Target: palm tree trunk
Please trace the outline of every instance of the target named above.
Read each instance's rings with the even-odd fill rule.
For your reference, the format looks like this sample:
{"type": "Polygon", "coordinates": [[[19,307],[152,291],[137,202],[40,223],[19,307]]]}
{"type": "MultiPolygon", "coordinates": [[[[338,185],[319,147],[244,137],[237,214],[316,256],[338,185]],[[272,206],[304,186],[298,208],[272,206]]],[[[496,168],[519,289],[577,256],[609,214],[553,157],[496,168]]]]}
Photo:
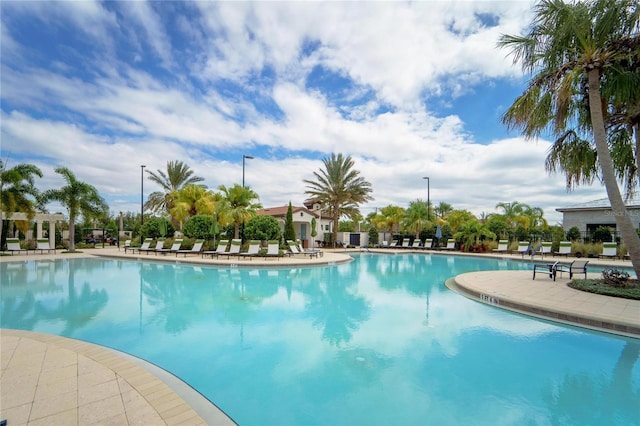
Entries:
{"type": "Polygon", "coordinates": [[[74,253],[75,249],[75,219],[71,214],[69,217],[69,251],[74,253]]]}
{"type": "Polygon", "coordinates": [[[624,243],[628,249],[633,268],[637,277],[640,277],[640,238],[637,234],[627,210],[619,188],[612,159],[610,154],[604,122],[600,92],[600,70],[591,68],[588,72],[589,86],[589,104],[592,124],[597,153],[607,194],[611,204],[612,211],[624,243]]]}

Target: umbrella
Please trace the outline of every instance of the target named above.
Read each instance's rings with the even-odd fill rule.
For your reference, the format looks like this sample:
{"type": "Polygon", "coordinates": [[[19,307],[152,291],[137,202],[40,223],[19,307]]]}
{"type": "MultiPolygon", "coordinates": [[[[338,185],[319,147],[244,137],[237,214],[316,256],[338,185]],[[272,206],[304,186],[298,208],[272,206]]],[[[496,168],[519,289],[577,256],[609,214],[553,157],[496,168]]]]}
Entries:
{"type": "Polygon", "coordinates": [[[440,225],[438,223],[436,231],[435,236],[438,240],[442,238],[442,230],[440,225]]]}

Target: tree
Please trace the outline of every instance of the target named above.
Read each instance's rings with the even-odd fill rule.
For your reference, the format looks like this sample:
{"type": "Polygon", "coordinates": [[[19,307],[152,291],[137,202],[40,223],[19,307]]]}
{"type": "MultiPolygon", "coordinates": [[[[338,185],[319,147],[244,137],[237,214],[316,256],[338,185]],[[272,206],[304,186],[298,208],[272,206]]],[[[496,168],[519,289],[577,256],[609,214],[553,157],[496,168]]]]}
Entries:
{"type": "Polygon", "coordinates": [[[41,197],[42,202],[45,203],[52,201],[57,201],[67,208],[69,217],[69,251],[75,251],[75,220],[80,214],[85,218],[96,217],[104,214],[108,209],[106,202],[99,194],[97,189],[92,185],[79,181],[73,173],[66,167],[59,167],[54,170],[63,177],[67,184],[59,189],[46,190],[41,197]]]}
{"type": "Polygon", "coordinates": [[[380,218],[376,221],[379,228],[390,232],[399,231],[398,226],[403,220],[405,215],[405,211],[402,207],[390,205],[381,209],[379,214],[380,218]]]}
{"type": "Polygon", "coordinates": [[[427,203],[419,199],[411,202],[405,212],[404,223],[404,228],[414,233],[415,238],[419,238],[420,233],[428,225],[427,216],[428,216],[427,203]]]}
{"type": "Polygon", "coordinates": [[[173,221],[182,224],[187,218],[198,215],[211,215],[215,210],[216,202],[214,194],[203,185],[188,184],[173,193],[171,202],[172,206],[170,213],[173,221]]]}
{"type": "MultiPolygon", "coordinates": [[[[13,212],[21,212],[25,213],[29,219],[34,217],[36,210],[38,191],[35,185],[35,176],[42,178],[42,173],[38,167],[30,164],[19,164],[10,169],[6,169],[6,164],[0,159],[0,210],[2,211],[4,220],[10,219],[13,212]]],[[[0,221],[0,233],[2,233],[3,227],[3,221],[0,221]]],[[[22,231],[26,232],[27,223],[22,231]]]]}
{"type": "Polygon", "coordinates": [[[343,216],[353,219],[360,216],[359,204],[373,200],[370,194],[372,190],[370,183],[360,176],[360,172],[353,169],[354,163],[350,156],[344,157],[342,153],[332,155],[323,159],[324,168],[314,173],[315,180],[304,180],[308,189],[304,192],[317,199],[322,204],[322,210],[331,216],[333,221],[332,234],[332,242],[335,247],[337,238],[339,218],[343,216]]]}
{"type": "Polygon", "coordinates": [[[284,230],[284,237],[285,241],[295,241],[296,239],[295,231],[294,227],[292,205],[290,201],[289,203],[285,219],[284,230]]]}
{"type": "Polygon", "coordinates": [[[252,218],[246,223],[245,232],[246,238],[252,240],[261,240],[265,241],[272,240],[280,240],[281,234],[280,226],[277,219],[271,216],[260,215],[252,218]]]}
{"type": "Polygon", "coordinates": [[[434,209],[434,211],[437,217],[443,218],[449,213],[453,210],[453,206],[445,202],[440,202],[434,209]]]}
{"type": "MultiPolygon", "coordinates": [[[[181,161],[167,161],[167,169],[166,173],[159,169],[155,173],[149,170],[145,170],[148,175],[149,180],[161,186],[162,191],[156,191],[149,194],[147,202],[144,204],[144,208],[155,213],[165,213],[169,214],[173,206],[175,198],[175,192],[181,189],[186,185],[195,184],[204,180],[202,177],[194,176],[194,172],[190,168],[190,167],[181,161]]],[[[176,221],[173,225],[177,225],[176,221]]]]}
{"type": "Polygon", "coordinates": [[[640,7],[636,0],[596,0],[568,3],[558,0],[543,0],[535,6],[534,19],[526,36],[502,35],[498,46],[512,49],[515,64],[519,62],[525,72],[535,73],[526,90],[503,115],[502,120],[509,128],[519,129],[528,138],[537,137],[548,130],[559,139],[569,130],[578,133],[583,140],[592,139],[595,147],[600,175],[605,187],[618,228],[627,248],[636,274],[640,274],[640,240],[628,213],[619,187],[606,125],[614,111],[630,112],[628,102],[640,100],[640,84],[619,84],[622,77],[636,76],[640,57],[640,36],[638,30],[640,7]],[[622,69],[622,73],[614,74],[616,69],[622,69]]]}
{"type": "Polygon", "coordinates": [[[259,198],[257,194],[248,187],[244,187],[238,184],[228,188],[222,185],[219,188],[222,193],[225,200],[225,206],[224,210],[218,211],[219,216],[224,224],[234,224],[234,238],[239,238],[239,233],[240,225],[254,217],[256,214],[256,210],[262,207],[260,203],[256,202],[259,198]]]}

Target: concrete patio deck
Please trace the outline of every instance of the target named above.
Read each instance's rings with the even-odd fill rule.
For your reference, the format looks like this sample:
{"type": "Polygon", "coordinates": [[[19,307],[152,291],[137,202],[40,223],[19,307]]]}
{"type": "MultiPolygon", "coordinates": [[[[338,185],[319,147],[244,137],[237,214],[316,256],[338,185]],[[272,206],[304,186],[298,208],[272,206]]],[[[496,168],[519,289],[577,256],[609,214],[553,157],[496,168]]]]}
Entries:
{"type": "MultiPolygon", "coordinates": [[[[0,329],[1,346],[0,359],[0,419],[6,419],[8,425],[90,425],[94,424],[141,425],[157,424],[176,425],[225,425],[236,424],[212,403],[168,372],[128,355],[99,346],[62,337],[24,331],[0,329]]],[[[538,274],[533,281],[531,271],[486,271],[462,274],[446,282],[452,290],[486,304],[568,324],[640,338],[640,301],[622,299],[580,292],[567,287],[568,278],[559,276],[555,282],[544,274],[538,274]]],[[[195,256],[184,257],[125,254],[116,247],[106,247],[79,254],[32,254],[0,257],[0,262],[94,256],[227,266],[289,266],[333,264],[351,260],[347,250],[325,251],[323,257],[301,257],[261,260],[205,259],[195,256]]],[[[602,261],[594,259],[592,265],[630,267],[629,261],[602,261]]],[[[383,249],[381,253],[403,253],[408,251],[383,249]]],[[[522,260],[520,256],[504,255],[500,257],[522,260]]],[[[568,264],[572,259],[562,258],[568,264]]]]}

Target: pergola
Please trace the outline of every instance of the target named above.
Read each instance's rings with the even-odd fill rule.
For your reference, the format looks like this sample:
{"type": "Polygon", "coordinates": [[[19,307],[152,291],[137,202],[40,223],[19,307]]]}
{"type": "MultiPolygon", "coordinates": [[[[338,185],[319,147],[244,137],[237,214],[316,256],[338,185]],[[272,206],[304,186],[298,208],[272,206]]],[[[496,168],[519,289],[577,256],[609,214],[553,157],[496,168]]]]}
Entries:
{"type": "Polygon", "coordinates": [[[34,220],[37,226],[36,231],[36,239],[40,239],[43,238],[43,228],[42,226],[43,222],[49,222],[49,248],[55,248],[55,222],[64,220],[64,215],[60,213],[56,214],[36,213],[32,219],[29,219],[26,213],[17,212],[13,212],[10,216],[5,218],[5,214],[0,211],[0,220],[19,221],[27,221],[34,220]]]}

